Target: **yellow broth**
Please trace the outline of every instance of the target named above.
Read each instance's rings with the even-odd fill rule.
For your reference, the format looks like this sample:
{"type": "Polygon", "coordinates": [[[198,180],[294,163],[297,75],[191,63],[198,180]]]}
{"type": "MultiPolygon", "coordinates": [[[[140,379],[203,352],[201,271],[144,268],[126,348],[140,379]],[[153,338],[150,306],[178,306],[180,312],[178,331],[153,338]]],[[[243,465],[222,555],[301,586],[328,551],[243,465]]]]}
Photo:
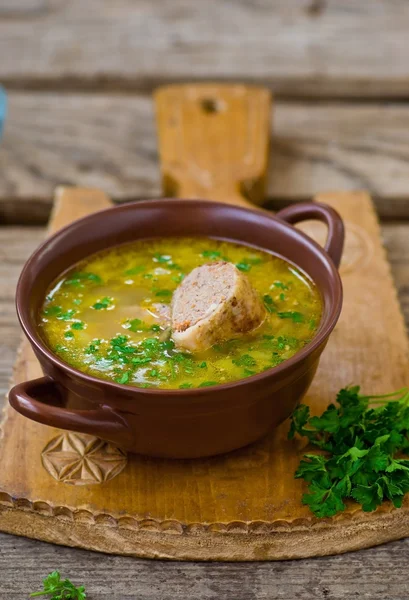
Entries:
{"type": "Polygon", "coordinates": [[[278,365],[306,345],[314,335],[321,317],[321,300],[315,285],[304,274],[282,259],[243,245],[206,238],[167,238],[132,242],[92,255],[59,278],[48,291],[39,318],[42,334],[48,346],[70,365],[89,375],[119,383],[146,388],[185,389],[223,384],[244,378],[278,365]],[[163,314],[170,305],[173,292],[186,274],[196,267],[215,260],[229,260],[245,273],[263,300],[266,310],[266,319],[258,329],[237,339],[228,340],[199,354],[192,354],[176,349],[170,337],[170,329],[163,320],[163,314]]]}

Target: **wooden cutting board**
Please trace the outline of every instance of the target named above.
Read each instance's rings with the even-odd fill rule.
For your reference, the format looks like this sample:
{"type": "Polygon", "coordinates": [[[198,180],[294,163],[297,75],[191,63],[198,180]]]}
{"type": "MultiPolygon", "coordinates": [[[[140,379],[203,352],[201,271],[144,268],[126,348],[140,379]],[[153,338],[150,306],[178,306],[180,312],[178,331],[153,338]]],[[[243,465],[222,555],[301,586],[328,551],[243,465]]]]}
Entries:
{"type": "MultiPolygon", "coordinates": [[[[386,503],[376,513],[363,513],[352,501],[345,512],[333,518],[317,520],[301,502],[304,484],[292,477],[303,451],[302,441],[287,441],[288,422],[256,445],[222,456],[205,460],[173,461],[131,456],[90,436],[64,432],[29,421],[7,407],[4,416],[0,446],[0,530],[55,543],[113,553],[145,557],[202,560],[270,560],[318,556],[367,547],[409,535],[409,498],[399,510],[386,503]]],[[[346,246],[341,269],[345,295],[343,313],[322,357],[319,370],[305,400],[316,414],[322,411],[342,386],[358,382],[366,392],[381,393],[399,388],[408,383],[408,344],[395,290],[381,240],[377,219],[369,196],[365,192],[347,193],[336,192],[319,195],[319,199],[339,210],[346,223],[346,246]]],[[[245,198],[261,200],[267,152],[265,126],[270,104],[266,92],[241,86],[222,88],[213,85],[164,89],[156,96],[165,191],[218,198],[221,184],[228,201],[245,203],[245,198]],[[218,130],[212,119],[220,119],[222,138],[216,136],[218,130]],[[211,150],[218,138],[217,161],[211,150]],[[230,141],[233,131],[240,138],[235,145],[230,141]],[[259,135],[251,138],[259,122],[259,135]],[[241,143],[243,134],[248,143],[241,143]]],[[[49,231],[55,230],[74,219],[109,205],[110,201],[100,190],[58,189],[49,231]]],[[[15,368],[14,381],[38,377],[41,371],[27,343],[23,342],[15,368]]],[[[326,232],[316,223],[307,223],[302,227],[321,242],[326,232]]]]}

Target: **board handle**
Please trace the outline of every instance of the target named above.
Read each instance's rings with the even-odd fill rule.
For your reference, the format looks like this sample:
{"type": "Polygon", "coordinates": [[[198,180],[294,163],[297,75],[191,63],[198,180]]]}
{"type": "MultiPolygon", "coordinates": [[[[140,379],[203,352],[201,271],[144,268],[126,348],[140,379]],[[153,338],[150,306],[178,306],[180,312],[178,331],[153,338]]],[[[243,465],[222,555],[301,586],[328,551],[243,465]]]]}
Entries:
{"type": "Polygon", "coordinates": [[[21,414],[37,422],[54,427],[94,435],[117,443],[121,446],[129,434],[128,427],[120,415],[110,408],[101,408],[90,410],[80,410],[64,407],[60,405],[66,391],[51,378],[46,376],[18,384],[9,391],[9,402],[14,409],[21,414]]]}
{"type": "Polygon", "coordinates": [[[163,193],[165,197],[195,198],[212,200],[249,207],[255,204],[259,205],[264,201],[269,152],[271,95],[267,89],[252,86],[207,83],[174,85],[158,88],[154,95],[156,110],[163,193]]]}
{"type": "Polygon", "coordinates": [[[311,219],[324,222],[328,229],[328,233],[324,248],[334,263],[336,267],[339,267],[342,255],[344,240],[344,225],[340,216],[336,210],[331,207],[321,203],[298,203],[287,207],[276,213],[276,217],[290,224],[295,224],[299,222],[311,219]]]}

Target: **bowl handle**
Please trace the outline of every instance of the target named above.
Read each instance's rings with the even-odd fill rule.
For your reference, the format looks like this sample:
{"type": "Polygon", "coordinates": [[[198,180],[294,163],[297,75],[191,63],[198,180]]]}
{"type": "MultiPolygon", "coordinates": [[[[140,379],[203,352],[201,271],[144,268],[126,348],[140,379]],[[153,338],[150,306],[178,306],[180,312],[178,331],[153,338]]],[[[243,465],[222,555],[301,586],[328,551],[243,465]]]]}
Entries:
{"type": "Polygon", "coordinates": [[[123,445],[130,434],[127,424],[118,413],[108,407],[101,407],[91,410],[80,410],[64,407],[60,405],[64,395],[64,389],[49,377],[44,377],[17,384],[9,391],[9,402],[14,409],[21,414],[37,422],[54,427],[94,435],[123,445]]]}
{"type": "Polygon", "coordinates": [[[343,222],[338,212],[331,207],[321,203],[299,203],[291,205],[276,213],[276,217],[290,224],[295,224],[302,221],[311,219],[318,220],[326,224],[328,229],[327,237],[324,248],[334,263],[337,268],[340,264],[344,242],[344,227],[343,222]]]}

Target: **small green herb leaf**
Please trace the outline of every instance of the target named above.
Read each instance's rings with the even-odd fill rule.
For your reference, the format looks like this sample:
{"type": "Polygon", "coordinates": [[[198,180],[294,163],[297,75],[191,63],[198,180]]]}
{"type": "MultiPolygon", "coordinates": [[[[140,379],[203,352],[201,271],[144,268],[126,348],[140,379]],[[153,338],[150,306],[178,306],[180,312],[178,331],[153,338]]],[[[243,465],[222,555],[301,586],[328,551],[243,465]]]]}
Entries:
{"type": "Polygon", "coordinates": [[[247,257],[242,259],[239,263],[236,263],[236,267],[240,270],[244,272],[246,272],[250,271],[252,266],[255,265],[262,263],[262,258],[258,257],[247,257]]]}
{"type": "Polygon", "coordinates": [[[174,282],[178,283],[178,284],[182,282],[185,276],[183,273],[178,273],[180,274],[171,277],[171,278],[174,282]]]}
{"type": "Polygon", "coordinates": [[[130,376],[130,375],[129,371],[125,371],[121,376],[122,377],[117,378],[116,381],[121,384],[125,384],[128,383],[130,376]]]}
{"type": "Polygon", "coordinates": [[[133,364],[138,366],[146,364],[151,362],[152,359],[149,357],[136,357],[131,359],[132,364],[133,364]]]}
{"type": "Polygon", "coordinates": [[[96,310],[101,310],[106,309],[112,304],[112,300],[114,299],[108,297],[104,297],[93,305],[92,308],[96,310]]]}
{"type": "Polygon", "coordinates": [[[46,316],[57,316],[61,314],[62,312],[62,308],[63,307],[54,305],[55,306],[50,306],[48,307],[43,311],[46,316]]]}
{"type": "Polygon", "coordinates": [[[273,313],[276,312],[276,306],[273,299],[269,294],[265,294],[263,297],[264,306],[269,313],[273,313]]]}
{"type": "Polygon", "coordinates": [[[84,586],[77,587],[68,579],[62,580],[59,571],[54,571],[43,580],[43,589],[42,591],[31,593],[29,597],[50,596],[50,600],[86,600],[86,594],[84,586]]]}
{"type": "Polygon", "coordinates": [[[60,312],[57,316],[57,319],[65,321],[68,321],[72,319],[76,313],[77,311],[74,309],[70,309],[64,312],[60,312]]]}
{"type": "Polygon", "coordinates": [[[203,258],[207,258],[211,260],[215,260],[221,257],[221,253],[220,251],[208,250],[204,250],[201,255],[203,258]]]}
{"type": "Polygon", "coordinates": [[[252,356],[248,354],[245,354],[240,357],[232,360],[233,364],[238,365],[236,366],[253,367],[257,365],[256,361],[252,356]]]}
{"type": "Polygon", "coordinates": [[[164,298],[168,298],[172,296],[172,291],[167,289],[163,289],[155,292],[155,296],[158,297],[164,298]]]}
{"type": "Polygon", "coordinates": [[[172,261],[172,257],[169,255],[162,255],[158,253],[155,253],[154,256],[153,260],[161,264],[165,264],[170,262],[172,261]]]}
{"type": "Polygon", "coordinates": [[[139,265],[125,271],[124,274],[128,276],[132,275],[136,275],[141,273],[145,271],[146,269],[147,268],[143,265],[139,265]]]}
{"type": "Polygon", "coordinates": [[[73,323],[72,322],[71,329],[76,330],[83,330],[85,326],[85,325],[82,321],[78,321],[73,323]]]}
{"type": "Polygon", "coordinates": [[[70,285],[76,287],[83,287],[85,283],[89,282],[97,284],[101,284],[102,280],[99,276],[93,273],[87,272],[75,272],[69,276],[69,278],[64,281],[64,285],[70,285]]]}
{"type": "Polygon", "coordinates": [[[242,261],[238,263],[236,263],[236,267],[241,271],[243,272],[247,272],[251,270],[251,266],[253,266],[247,262],[242,261]]]}
{"type": "Polygon", "coordinates": [[[289,289],[287,285],[280,281],[277,281],[273,283],[273,285],[274,287],[279,288],[283,290],[287,290],[289,289]]]}
{"type": "Polygon", "coordinates": [[[128,329],[133,332],[142,331],[144,327],[142,320],[135,318],[137,319],[133,319],[128,322],[129,326],[128,329]]]}
{"type": "Polygon", "coordinates": [[[302,313],[295,311],[290,311],[286,312],[278,312],[277,314],[279,318],[284,319],[290,319],[295,323],[303,323],[304,321],[304,316],[302,313]]]}

